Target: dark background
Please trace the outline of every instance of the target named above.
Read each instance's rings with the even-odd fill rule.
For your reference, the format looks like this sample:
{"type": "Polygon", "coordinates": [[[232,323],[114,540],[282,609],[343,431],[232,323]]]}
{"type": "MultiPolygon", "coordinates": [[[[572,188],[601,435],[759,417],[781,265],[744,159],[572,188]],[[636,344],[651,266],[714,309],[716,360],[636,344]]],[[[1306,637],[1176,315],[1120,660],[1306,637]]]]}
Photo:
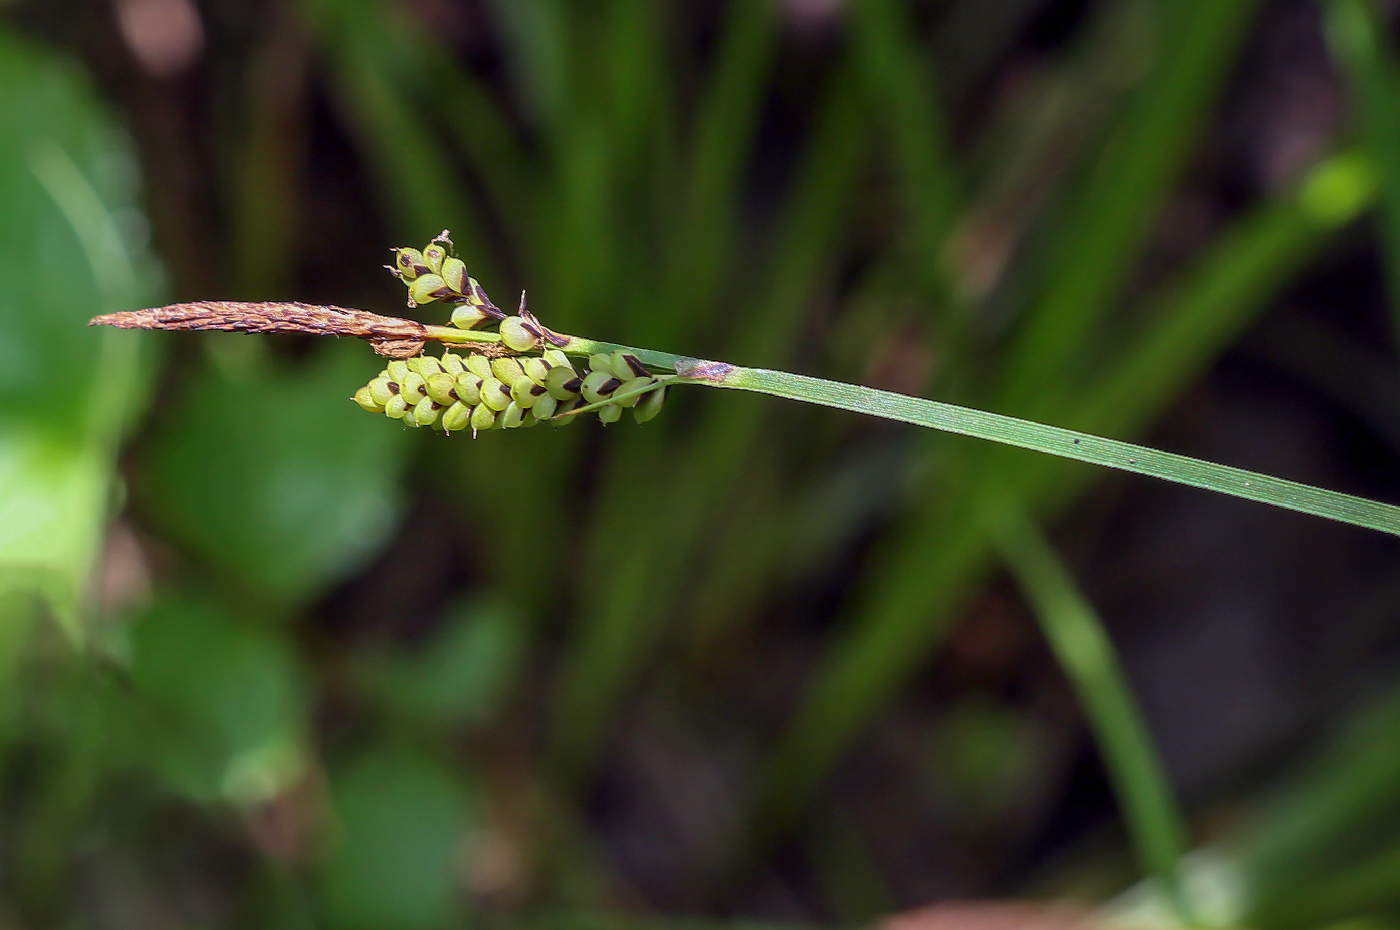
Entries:
{"type": "Polygon", "coordinates": [[[0,749],[0,923],[21,927],[439,927],[474,922],[776,921],[850,924],[944,900],[1032,898],[1104,905],[1141,877],[1091,731],[1016,582],[970,520],[968,500],[1003,496],[1037,517],[1110,632],[1189,823],[1194,875],[1221,887],[1223,924],[1384,927],[1400,921],[1400,763],[1396,544],[1387,536],[1229,498],[752,395],[677,389],[655,422],[450,438],[404,431],[345,400],[380,365],[363,345],[180,333],[120,343],[77,327],[94,312],[196,299],[307,300],[446,321],[440,304],[409,311],[383,262],[448,227],[466,264],[503,307],[522,286],[547,325],[582,336],[835,378],[1027,416],[1382,500],[1400,500],[1400,388],[1384,192],[1400,161],[1343,68],[1345,3],[807,0],[655,3],[644,0],[112,0],[1,3],[0,223],[9,227],[0,298],[8,500],[59,500],[66,549],[0,539],[6,694],[0,749]],[[52,137],[106,203],[105,226],[65,202],[52,137]],[[114,229],[120,273],[82,235],[114,229]],[[91,494],[43,482],[71,465],[91,494]]]}

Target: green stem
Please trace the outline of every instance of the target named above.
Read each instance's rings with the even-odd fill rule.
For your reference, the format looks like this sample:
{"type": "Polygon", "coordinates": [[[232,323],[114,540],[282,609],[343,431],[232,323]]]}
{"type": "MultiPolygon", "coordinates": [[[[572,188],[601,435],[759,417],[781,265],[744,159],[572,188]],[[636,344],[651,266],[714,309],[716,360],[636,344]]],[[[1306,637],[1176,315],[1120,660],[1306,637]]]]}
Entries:
{"type": "Polygon", "coordinates": [[[732,368],[715,386],[747,390],[856,412],[993,441],[1084,462],[1141,474],[1400,536],[1400,507],[1116,440],[975,409],[858,386],[765,369],[732,368]]]}
{"type": "MultiPolygon", "coordinates": [[[[1094,435],[981,410],[854,385],[772,370],[746,368],[576,337],[562,337],[568,340],[560,349],[577,356],[625,350],[650,367],[675,371],[683,382],[750,391],[836,408],[992,441],[1070,459],[1131,472],[1400,536],[1400,507],[1262,474],[1094,435]]],[[[429,325],[428,337],[452,344],[500,343],[498,334],[429,325]]]]}
{"type": "Polygon", "coordinates": [[[1040,626],[1058,661],[1069,678],[1091,726],[1141,867],[1156,879],[1184,925],[1193,923],[1177,874],[1177,865],[1186,849],[1186,828],[1146,727],[1127,684],[1111,642],[1098,616],[1039,529],[1019,507],[1007,504],[986,520],[1005,560],[1033,608],[1040,626]]]}

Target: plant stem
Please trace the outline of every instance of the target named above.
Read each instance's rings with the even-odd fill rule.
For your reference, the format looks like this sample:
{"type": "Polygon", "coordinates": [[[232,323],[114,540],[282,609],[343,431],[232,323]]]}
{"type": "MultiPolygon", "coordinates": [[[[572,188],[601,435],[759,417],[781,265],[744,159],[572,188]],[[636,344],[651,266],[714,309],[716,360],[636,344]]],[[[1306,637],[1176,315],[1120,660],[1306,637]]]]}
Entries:
{"type": "Polygon", "coordinates": [[[732,368],[716,386],[753,391],[924,426],[1153,477],[1334,520],[1400,536],[1400,507],[1155,449],[980,410],[858,386],[765,369],[732,368]]]}
{"type": "MultiPolygon", "coordinates": [[[[678,382],[752,391],[951,432],[1175,482],[1400,536],[1400,507],[1107,438],[976,409],[859,386],[773,370],[749,368],[553,333],[556,345],[568,354],[587,355],[624,350],[651,368],[676,373],[678,382]]],[[[124,328],[304,332],[320,335],[353,335],[373,342],[389,340],[415,353],[427,339],[458,345],[500,343],[501,335],[419,323],[345,308],[278,303],[202,302],[94,317],[90,325],[112,325],[124,328]]]]}
{"type": "Polygon", "coordinates": [[[1040,627],[1072,685],[1094,734],[1141,868],[1156,879],[1184,925],[1193,922],[1178,879],[1177,865],[1186,848],[1186,830],[1158,756],[1101,621],[1039,529],[1018,506],[1006,505],[988,513],[988,527],[1033,609],[1040,627]]]}

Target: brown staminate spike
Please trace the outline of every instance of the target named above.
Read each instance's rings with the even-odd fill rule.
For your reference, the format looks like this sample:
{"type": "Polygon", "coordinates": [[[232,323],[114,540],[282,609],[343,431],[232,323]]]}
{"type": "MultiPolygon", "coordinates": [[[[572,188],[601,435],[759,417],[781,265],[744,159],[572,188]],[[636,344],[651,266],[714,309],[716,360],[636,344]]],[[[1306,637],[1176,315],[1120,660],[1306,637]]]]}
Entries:
{"type": "Polygon", "coordinates": [[[423,324],[410,320],[384,316],[367,311],[294,302],[256,302],[206,301],[171,305],[165,307],[107,314],[93,318],[88,325],[109,325],[121,328],[214,331],[232,331],[248,333],[295,333],[354,336],[370,342],[378,354],[400,358],[416,355],[429,337],[423,324]]]}

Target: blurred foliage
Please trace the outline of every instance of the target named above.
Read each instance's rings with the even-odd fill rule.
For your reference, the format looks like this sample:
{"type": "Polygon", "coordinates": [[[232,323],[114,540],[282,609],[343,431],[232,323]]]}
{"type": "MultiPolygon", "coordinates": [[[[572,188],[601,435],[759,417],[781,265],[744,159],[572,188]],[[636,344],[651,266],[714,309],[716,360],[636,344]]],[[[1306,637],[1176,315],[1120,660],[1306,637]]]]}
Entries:
{"type": "MultiPolygon", "coordinates": [[[[16,926],[432,928],[490,921],[568,927],[715,925],[736,918],[857,922],[940,897],[1081,896],[1139,922],[1171,920],[1131,862],[1072,692],[1002,580],[1002,555],[983,515],[996,506],[1060,528],[1070,555],[1121,488],[1084,467],[748,396],[680,397],[647,429],[585,428],[442,442],[362,414],[347,398],[377,365],[362,346],[190,335],[160,342],[83,327],[91,314],[185,298],[301,299],[394,312],[401,290],[377,268],[392,245],[422,242],[443,227],[496,299],[524,286],[545,323],[591,337],[874,384],[1125,438],[1172,427],[1174,410],[1210,407],[1203,379],[1316,270],[1372,247],[1357,220],[1376,202],[1387,280],[1397,253],[1396,63],[1383,9],[1364,0],[1323,3],[1007,0],[959,3],[575,0],[19,3],[6,6],[0,41],[0,623],[0,922],[16,926]],[[1338,72],[1289,71],[1333,89],[1321,117],[1253,81],[1274,19],[1331,48],[1338,72]],[[1289,112],[1276,139],[1249,121],[1271,105],[1289,112]],[[1325,119],[1347,96],[1352,123],[1325,119]]],[[[1326,721],[1358,714],[1336,745],[1315,750],[1302,726],[1212,796],[1187,798],[1194,845],[1181,879],[1201,918],[1262,928],[1400,925],[1400,798],[1392,649],[1387,672],[1326,709],[1326,721]]],[[[1248,466],[1395,500],[1395,360],[1332,324],[1270,319],[1271,351],[1350,424],[1330,470],[1243,441],[1248,466]]],[[[1357,531],[1267,521],[1241,548],[1262,553],[1291,532],[1356,568],[1336,611],[1380,616],[1374,643],[1394,632],[1395,548],[1357,531]]],[[[1106,753],[1152,754],[1134,714],[1090,714],[1106,753]]],[[[1083,550],[1052,578],[1081,635],[1100,589],[1072,590],[1083,550]]],[[[1170,537],[1141,574],[1189,588],[1193,564],[1170,537]]],[[[1118,638],[1147,603],[1098,610],[1118,638]]],[[[1325,574],[1311,556],[1272,580],[1325,574]]],[[[1235,508],[1194,522],[1249,525],[1235,508]]]]}

